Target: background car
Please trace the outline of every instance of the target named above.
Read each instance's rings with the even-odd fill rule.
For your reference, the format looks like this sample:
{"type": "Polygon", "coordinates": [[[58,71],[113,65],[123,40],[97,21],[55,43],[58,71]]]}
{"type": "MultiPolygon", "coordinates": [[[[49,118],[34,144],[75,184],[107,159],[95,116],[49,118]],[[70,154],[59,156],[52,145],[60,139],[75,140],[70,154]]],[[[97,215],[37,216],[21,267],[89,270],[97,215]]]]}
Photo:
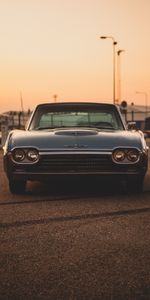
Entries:
{"type": "Polygon", "coordinates": [[[147,171],[148,159],[148,149],[142,132],[134,129],[131,127],[129,131],[125,125],[118,107],[112,104],[98,103],[72,102],[68,103],[51,103],[41,104],[36,107],[29,120],[26,130],[14,130],[10,132],[4,147],[4,168],[6,172],[9,184],[9,188],[12,193],[21,193],[25,191],[27,180],[48,180],[53,177],[67,175],[72,176],[77,175],[95,175],[104,177],[112,176],[112,178],[118,180],[118,178],[126,182],[127,190],[132,191],[142,191],[144,177],[147,171]]]}

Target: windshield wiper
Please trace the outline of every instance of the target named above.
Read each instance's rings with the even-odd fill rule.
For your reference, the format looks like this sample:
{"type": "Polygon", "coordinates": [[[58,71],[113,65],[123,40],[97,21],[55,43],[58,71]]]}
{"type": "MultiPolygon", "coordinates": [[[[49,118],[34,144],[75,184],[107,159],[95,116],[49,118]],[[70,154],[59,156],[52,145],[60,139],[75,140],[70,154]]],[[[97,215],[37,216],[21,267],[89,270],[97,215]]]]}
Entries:
{"type": "Polygon", "coordinates": [[[98,126],[94,126],[98,129],[107,130],[114,130],[114,128],[112,127],[106,127],[98,126]]]}
{"type": "Polygon", "coordinates": [[[83,125],[77,126],[75,127],[86,128],[100,129],[104,130],[106,129],[109,130],[114,130],[114,128],[110,126],[105,126],[93,124],[94,125],[83,125]]]}
{"type": "Polygon", "coordinates": [[[48,127],[39,127],[33,128],[36,130],[41,130],[50,129],[54,129],[54,127],[46,126],[48,127]]]}
{"type": "Polygon", "coordinates": [[[107,126],[97,125],[78,125],[76,126],[55,126],[51,127],[53,126],[40,127],[36,127],[34,130],[51,130],[55,129],[68,128],[68,129],[75,128],[88,128],[99,129],[106,130],[104,129],[109,130],[114,130],[114,128],[110,126],[109,128],[109,126],[105,127],[107,126]]]}
{"type": "Polygon", "coordinates": [[[40,126],[33,129],[35,130],[47,130],[50,129],[48,130],[55,129],[68,128],[67,126],[50,126],[40,127],[40,126]]]}

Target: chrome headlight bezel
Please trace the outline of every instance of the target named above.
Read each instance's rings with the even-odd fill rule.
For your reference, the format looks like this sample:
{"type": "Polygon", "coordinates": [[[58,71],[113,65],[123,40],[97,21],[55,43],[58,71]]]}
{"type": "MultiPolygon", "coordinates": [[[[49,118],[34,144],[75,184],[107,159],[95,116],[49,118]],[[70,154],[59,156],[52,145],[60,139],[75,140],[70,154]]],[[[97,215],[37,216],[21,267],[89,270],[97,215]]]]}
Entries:
{"type": "Polygon", "coordinates": [[[38,162],[40,158],[39,151],[35,148],[15,148],[12,150],[11,157],[14,163],[21,164],[34,164],[38,162]],[[20,159],[16,158],[16,154],[19,153],[20,153],[20,156],[22,153],[22,157],[20,159]]]}
{"type": "Polygon", "coordinates": [[[116,148],[118,149],[114,149],[114,151],[112,153],[112,158],[113,162],[120,164],[134,164],[139,162],[141,156],[141,152],[138,149],[134,148],[116,148]]]}

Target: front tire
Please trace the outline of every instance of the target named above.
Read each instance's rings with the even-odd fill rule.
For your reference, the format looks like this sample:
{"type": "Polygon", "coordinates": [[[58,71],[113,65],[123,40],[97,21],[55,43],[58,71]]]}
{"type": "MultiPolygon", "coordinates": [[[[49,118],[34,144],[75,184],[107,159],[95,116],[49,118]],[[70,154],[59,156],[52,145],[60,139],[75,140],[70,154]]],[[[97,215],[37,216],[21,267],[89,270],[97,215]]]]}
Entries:
{"type": "Polygon", "coordinates": [[[25,193],[26,185],[26,181],[16,180],[9,180],[9,189],[12,194],[21,194],[25,193]]]}

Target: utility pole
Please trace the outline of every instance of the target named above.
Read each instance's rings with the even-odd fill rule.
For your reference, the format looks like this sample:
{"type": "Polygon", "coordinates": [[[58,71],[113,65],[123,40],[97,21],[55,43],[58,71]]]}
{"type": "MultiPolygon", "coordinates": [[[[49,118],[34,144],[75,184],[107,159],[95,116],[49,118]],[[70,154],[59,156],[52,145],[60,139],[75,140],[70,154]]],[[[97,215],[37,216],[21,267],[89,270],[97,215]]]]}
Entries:
{"type": "Polygon", "coordinates": [[[22,117],[23,128],[25,126],[24,117],[24,111],[23,100],[22,93],[20,90],[20,98],[21,108],[21,112],[19,112],[19,117],[18,115],[19,121],[18,122],[20,123],[18,124],[20,129],[22,127],[21,124],[21,115],[22,117]]]}
{"type": "Polygon", "coordinates": [[[20,97],[21,109],[22,113],[24,110],[23,103],[22,92],[20,90],[20,97]]]}
{"type": "Polygon", "coordinates": [[[122,99],[121,98],[121,71],[120,58],[120,54],[126,50],[124,50],[121,49],[117,51],[117,55],[118,59],[117,63],[118,71],[118,96],[117,101],[118,103],[116,104],[120,104],[122,99]]]}
{"type": "Polygon", "coordinates": [[[112,40],[112,44],[113,48],[112,47],[113,51],[113,103],[116,104],[116,48],[117,42],[114,38],[113,36],[100,36],[101,39],[107,39],[107,38],[112,40]]]}
{"type": "Polygon", "coordinates": [[[53,95],[54,101],[55,104],[57,101],[58,95],[56,94],[53,95]]]}

